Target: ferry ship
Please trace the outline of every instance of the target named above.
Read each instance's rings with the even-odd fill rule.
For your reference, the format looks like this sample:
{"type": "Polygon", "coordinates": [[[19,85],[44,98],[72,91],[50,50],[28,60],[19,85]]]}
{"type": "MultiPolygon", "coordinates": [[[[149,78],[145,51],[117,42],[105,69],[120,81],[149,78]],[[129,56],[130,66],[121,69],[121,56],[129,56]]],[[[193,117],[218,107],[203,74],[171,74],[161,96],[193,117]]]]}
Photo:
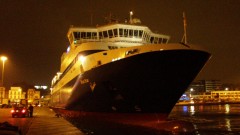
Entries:
{"type": "Polygon", "coordinates": [[[102,114],[114,117],[118,116],[119,119],[122,115],[136,116],[140,118],[151,115],[154,117],[158,116],[163,118],[167,117],[178,100],[201,70],[211,55],[203,49],[194,45],[183,43],[169,43],[170,36],[152,32],[148,27],[141,24],[139,19],[131,19],[133,17],[130,15],[130,20],[123,23],[113,22],[102,26],[90,27],[70,27],[67,34],[70,44],[66,51],[62,54],[60,71],[54,77],[52,81],[52,92],[51,107],[69,110],[74,110],[88,114],[102,114]]]}

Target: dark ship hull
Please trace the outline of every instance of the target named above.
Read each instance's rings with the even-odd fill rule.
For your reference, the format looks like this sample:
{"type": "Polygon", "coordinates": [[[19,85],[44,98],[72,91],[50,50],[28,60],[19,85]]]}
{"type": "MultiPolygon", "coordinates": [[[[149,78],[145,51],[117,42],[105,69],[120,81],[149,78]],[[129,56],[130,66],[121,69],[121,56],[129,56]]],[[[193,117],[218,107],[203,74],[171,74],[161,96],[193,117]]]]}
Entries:
{"type": "Polygon", "coordinates": [[[181,96],[203,67],[211,55],[207,52],[195,50],[167,50],[161,51],[149,52],[132,56],[123,59],[99,66],[87,71],[75,78],[63,87],[72,88],[72,92],[71,95],[63,92],[65,91],[60,92],[60,102],[53,105],[56,107],[63,107],[69,110],[77,110],[83,112],[121,113],[132,115],[137,113],[142,114],[157,113],[166,116],[171,112],[171,110],[181,96]]]}

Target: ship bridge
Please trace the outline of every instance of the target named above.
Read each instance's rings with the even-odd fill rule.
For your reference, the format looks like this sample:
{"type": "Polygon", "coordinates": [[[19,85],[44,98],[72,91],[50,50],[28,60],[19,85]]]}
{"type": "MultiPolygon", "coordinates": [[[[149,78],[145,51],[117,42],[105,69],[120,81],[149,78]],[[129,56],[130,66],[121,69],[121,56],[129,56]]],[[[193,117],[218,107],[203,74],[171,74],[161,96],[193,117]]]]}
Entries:
{"type": "Polygon", "coordinates": [[[89,42],[107,42],[122,43],[141,44],[165,44],[169,42],[170,36],[156,33],[153,33],[148,27],[144,26],[128,24],[110,24],[103,26],[94,28],[86,27],[71,27],[69,30],[67,35],[69,40],[70,44],[74,46],[75,45],[84,43],[89,42]]]}

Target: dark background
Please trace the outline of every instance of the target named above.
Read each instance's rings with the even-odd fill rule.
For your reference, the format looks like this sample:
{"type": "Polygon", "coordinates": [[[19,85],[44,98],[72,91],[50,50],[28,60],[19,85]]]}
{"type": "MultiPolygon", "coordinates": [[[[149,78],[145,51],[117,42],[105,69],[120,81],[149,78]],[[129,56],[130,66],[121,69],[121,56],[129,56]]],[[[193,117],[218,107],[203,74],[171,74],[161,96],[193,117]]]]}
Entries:
{"type": "MultiPolygon", "coordinates": [[[[15,83],[24,82],[35,85],[46,85],[50,86],[51,81],[55,74],[60,68],[60,59],[61,55],[66,49],[69,44],[67,39],[66,34],[70,25],[80,26],[99,25],[104,24],[104,17],[108,16],[110,13],[118,17],[120,21],[124,22],[124,19],[129,18],[129,11],[133,9],[135,18],[140,18],[143,24],[148,26],[154,32],[166,34],[171,36],[170,42],[180,42],[183,35],[183,23],[182,14],[184,10],[187,17],[187,27],[188,43],[200,45],[212,53],[212,57],[203,70],[196,79],[216,79],[220,80],[224,83],[240,83],[240,51],[239,47],[240,39],[240,0],[146,0],[0,0],[0,55],[6,55],[8,58],[5,65],[4,80],[4,84],[9,86],[15,83]]],[[[0,63],[0,69],[2,72],[2,62],[0,63]]]]}

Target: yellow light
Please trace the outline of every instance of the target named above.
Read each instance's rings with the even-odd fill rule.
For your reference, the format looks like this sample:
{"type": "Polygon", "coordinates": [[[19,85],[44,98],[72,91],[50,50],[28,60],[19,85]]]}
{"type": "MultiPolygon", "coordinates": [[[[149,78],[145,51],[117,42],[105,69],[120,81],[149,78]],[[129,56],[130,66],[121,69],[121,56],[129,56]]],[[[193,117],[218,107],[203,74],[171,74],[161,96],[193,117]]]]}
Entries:
{"type": "Polygon", "coordinates": [[[2,83],[1,81],[2,85],[3,85],[4,80],[3,82],[4,78],[4,68],[5,62],[7,59],[7,57],[5,56],[1,56],[1,59],[3,64],[1,65],[3,65],[2,70],[2,83]]]}
{"type": "Polygon", "coordinates": [[[130,11],[130,15],[133,15],[133,11],[130,11]]]}
{"type": "Polygon", "coordinates": [[[1,59],[4,63],[7,59],[7,57],[3,56],[1,56],[1,59]]]}
{"type": "Polygon", "coordinates": [[[81,63],[85,63],[83,62],[87,59],[83,56],[80,56],[79,59],[81,63]]]}

